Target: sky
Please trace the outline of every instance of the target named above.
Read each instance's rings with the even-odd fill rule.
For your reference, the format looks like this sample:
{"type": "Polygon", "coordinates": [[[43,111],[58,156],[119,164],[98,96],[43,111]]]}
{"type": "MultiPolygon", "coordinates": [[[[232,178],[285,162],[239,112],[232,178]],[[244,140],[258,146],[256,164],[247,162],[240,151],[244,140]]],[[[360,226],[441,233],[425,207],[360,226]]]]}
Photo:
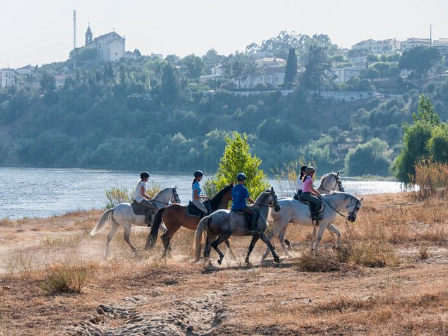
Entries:
{"type": "Polygon", "coordinates": [[[37,65],[66,60],[73,47],[73,10],[77,11],[77,47],[84,45],[84,36],[89,22],[94,37],[115,30],[119,34],[126,37],[126,50],[138,49],[145,55],[156,53],[165,55],[174,54],[183,57],[192,53],[201,56],[212,48],[225,55],[244,50],[246,46],[254,42],[259,44],[263,41],[276,36],[283,30],[309,35],[326,34],[339,46],[349,48],[360,40],[395,38],[402,41],[409,37],[429,37],[430,23],[433,28],[433,38],[448,37],[448,0],[295,0],[157,0],[26,0],[0,0],[0,68],[7,67],[17,68],[28,64],[37,65]]]}

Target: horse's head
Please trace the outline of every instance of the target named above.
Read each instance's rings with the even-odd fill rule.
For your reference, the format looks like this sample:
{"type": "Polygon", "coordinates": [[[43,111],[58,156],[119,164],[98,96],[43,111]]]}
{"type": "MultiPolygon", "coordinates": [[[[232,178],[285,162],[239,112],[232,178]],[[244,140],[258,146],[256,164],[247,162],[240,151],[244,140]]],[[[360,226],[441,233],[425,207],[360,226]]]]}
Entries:
{"type": "Polygon", "coordinates": [[[341,178],[339,172],[336,173],[332,172],[322,176],[318,190],[325,193],[326,192],[328,193],[332,191],[339,191],[344,192],[345,190],[343,186],[342,185],[341,178]]]}
{"type": "Polygon", "coordinates": [[[347,210],[349,211],[349,214],[347,218],[352,223],[356,221],[357,215],[358,212],[362,205],[362,200],[364,199],[358,199],[357,197],[353,196],[353,202],[347,206],[347,210]]]}
{"type": "Polygon", "coordinates": [[[269,207],[270,206],[274,207],[275,212],[279,212],[281,209],[281,207],[278,202],[278,199],[273,187],[271,187],[270,191],[269,191],[271,195],[271,199],[269,203],[269,207]]]}
{"type": "Polygon", "coordinates": [[[172,202],[170,203],[181,203],[181,201],[177,191],[177,186],[175,186],[170,189],[172,189],[172,193],[170,201],[172,202]]]}

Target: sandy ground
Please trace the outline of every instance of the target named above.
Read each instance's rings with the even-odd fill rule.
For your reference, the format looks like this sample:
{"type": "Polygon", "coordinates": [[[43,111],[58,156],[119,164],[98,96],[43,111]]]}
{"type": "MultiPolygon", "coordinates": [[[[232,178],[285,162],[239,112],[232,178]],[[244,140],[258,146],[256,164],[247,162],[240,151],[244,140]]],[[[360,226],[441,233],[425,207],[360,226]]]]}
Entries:
{"type": "MultiPolygon", "coordinates": [[[[0,222],[0,335],[128,335],[213,335],[230,334],[234,335],[361,334],[418,334],[439,335],[448,333],[448,246],[442,238],[432,241],[420,232],[401,241],[397,235],[390,244],[399,261],[399,265],[374,268],[348,264],[333,272],[304,272],[300,266],[300,257],[308,251],[310,228],[288,228],[288,236],[293,242],[293,258],[283,258],[281,264],[276,264],[270,259],[259,265],[260,256],[265,247],[262,243],[257,244],[252,259],[255,265],[248,267],[243,262],[249,240],[245,238],[231,240],[237,255],[237,261],[225,259],[224,265],[193,263],[191,251],[193,232],[184,229],[173,238],[173,258],[161,260],[160,240],[156,250],[149,255],[141,251],[148,232],[147,228],[134,228],[131,239],[139,249],[139,255],[135,257],[122,238],[122,229],[118,232],[111,245],[111,257],[105,261],[103,257],[105,240],[109,227],[93,239],[88,235],[102,211],[74,213],[52,218],[0,222]],[[58,263],[74,264],[80,261],[94,263],[96,271],[81,294],[47,294],[41,287],[47,265],[58,263]],[[421,245],[428,246],[428,258],[421,258],[421,245]]],[[[390,195],[379,199],[366,197],[365,203],[370,201],[372,205],[360,211],[359,225],[369,222],[360,215],[371,216],[390,204],[390,195]]],[[[429,223],[416,224],[410,219],[404,228],[409,231],[433,226],[429,223]]],[[[330,238],[326,234],[322,253],[332,253],[330,238]]],[[[404,199],[395,204],[409,203],[404,195],[404,199]]],[[[346,224],[340,220],[336,225],[341,228],[346,224]]],[[[346,245],[345,230],[341,230],[346,245]]],[[[447,225],[443,220],[439,225],[447,225]]]]}

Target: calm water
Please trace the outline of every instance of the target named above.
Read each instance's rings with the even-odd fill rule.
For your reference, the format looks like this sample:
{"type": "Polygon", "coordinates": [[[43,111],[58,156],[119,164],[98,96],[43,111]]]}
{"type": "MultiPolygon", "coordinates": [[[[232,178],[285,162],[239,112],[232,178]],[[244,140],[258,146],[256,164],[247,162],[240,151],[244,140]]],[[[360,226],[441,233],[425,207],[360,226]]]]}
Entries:
{"type": "MultiPolygon", "coordinates": [[[[15,219],[26,217],[48,217],[78,210],[103,209],[107,202],[105,190],[115,187],[123,187],[133,190],[139,180],[139,172],[80,169],[0,168],[0,219],[6,218],[15,219]]],[[[343,184],[346,191],[355,195],[378,193],[390,193],[402,191],[400,183],[379,181],[352,181],[343,179],[343,184]]],[[[151,173],[151,179],[163,188],[177,185],[179,195],[183,203],[187,202],[191,196],[191,182],[193,178],[190,174],[169,174],[151,173]]],[[[271,184],[278,190],[278,181],[270,180],[271,184]]]]}

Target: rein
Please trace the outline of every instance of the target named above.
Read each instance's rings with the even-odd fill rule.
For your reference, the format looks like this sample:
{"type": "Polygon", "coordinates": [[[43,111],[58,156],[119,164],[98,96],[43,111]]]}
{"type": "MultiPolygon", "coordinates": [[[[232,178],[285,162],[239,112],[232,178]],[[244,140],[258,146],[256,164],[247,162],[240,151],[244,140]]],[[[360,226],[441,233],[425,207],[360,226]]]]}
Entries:
{"type": "MultiPolygon", "coordinates": [[[[322,197],[319,198],[323,201],[331,208],[342,217],[345,219],[346,219],[344,215],[333,207],[322,197]]],[[[359,204],[359,200],[355,203],[350,204],[345,207],[346,209],[351,206],[359,204]]],[[[347,217],[347,219],[356,211],[356,207],[347,217]]]]}

